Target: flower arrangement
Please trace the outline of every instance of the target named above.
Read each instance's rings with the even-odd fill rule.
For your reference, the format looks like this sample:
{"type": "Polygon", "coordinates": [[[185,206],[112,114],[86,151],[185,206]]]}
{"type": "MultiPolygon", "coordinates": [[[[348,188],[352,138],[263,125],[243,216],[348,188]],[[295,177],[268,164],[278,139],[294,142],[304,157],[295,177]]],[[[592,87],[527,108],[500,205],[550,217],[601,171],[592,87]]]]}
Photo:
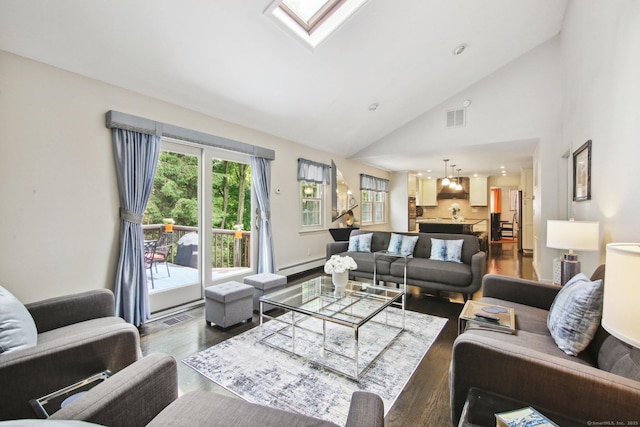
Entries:
{"type": "Polygon", "coordinates": [[[348,270],[357,269],[357,265],[353,258],[349,256],[332,255],[330,259],[325,263],[324,268],[325,273],[329,274],[336,273],[343,273],[348,270]]]}
{"type": "Polygon", "coordinates": [[[461,208],[459,204],[457,203],[453,203],[449,208],[450,211],[453,219],[457,219],[461,214],[461,208]]]}
{"type": "Polygon", "coordinates": [[[164,218],[163,221],[164,224],[169,224],[174,225],[175,223],[174,219],[172,218],[164,218]]]}

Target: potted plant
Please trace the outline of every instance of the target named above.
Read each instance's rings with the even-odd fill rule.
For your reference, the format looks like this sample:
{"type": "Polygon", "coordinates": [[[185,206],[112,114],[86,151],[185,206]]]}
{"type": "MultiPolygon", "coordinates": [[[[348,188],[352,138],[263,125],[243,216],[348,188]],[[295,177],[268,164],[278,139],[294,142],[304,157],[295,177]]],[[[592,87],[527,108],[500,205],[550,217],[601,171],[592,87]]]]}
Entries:
{"type": "Polygon", "coordinates": [[[172,218],[164,218],[163,220],[165,232],[171,232],[173,231],[173,227],[175,223],[174,219],[172,218]]]}

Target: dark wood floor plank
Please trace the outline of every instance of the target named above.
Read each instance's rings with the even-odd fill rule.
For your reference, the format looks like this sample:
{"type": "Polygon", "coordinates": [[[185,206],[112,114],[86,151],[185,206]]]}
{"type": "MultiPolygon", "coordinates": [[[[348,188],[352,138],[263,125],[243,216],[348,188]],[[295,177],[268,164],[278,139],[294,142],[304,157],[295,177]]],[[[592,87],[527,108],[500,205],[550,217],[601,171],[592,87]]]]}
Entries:
{"type": "MultiPolygon", "coordinates": [[[[385,419],[386,427],[427,426],[444,426],[451,425],[449,410],[449,386],[448,379],[452,345],[457,335],[457,318],[463,306],[462,295],[444,293],[437,297],[425,295],[420,288],[410,287],[407,302],[407,309],[449,319],[447,323],[411,377],[385,419]]],[[[180,393],[198,390],[208,390],[228,395],[232,394],[180,362],[182,359],[259,325],[258,317],[255,312],[252,321],[223,330],[215,326],[206,325],[204,319],[204,306],[199,306],[181,314],[188,314],[192,319],[180,321],[170,326],[159,320],[148,323],[140,328],[142,350],[144,355],[155,352],[161,352],[173,355],[178,362],[178,370],[180,393]]],[[[487,265],[487,272],[531,279],[536,279],[532,264],[532,258],[520,256],[514,244],[491,244],[487,265]]],[[[289,282],[296,283],[305,279],[304,275],[289,282]]],[[[474,299],[481,296],[481,290],[474,295],[474,299]]]]}

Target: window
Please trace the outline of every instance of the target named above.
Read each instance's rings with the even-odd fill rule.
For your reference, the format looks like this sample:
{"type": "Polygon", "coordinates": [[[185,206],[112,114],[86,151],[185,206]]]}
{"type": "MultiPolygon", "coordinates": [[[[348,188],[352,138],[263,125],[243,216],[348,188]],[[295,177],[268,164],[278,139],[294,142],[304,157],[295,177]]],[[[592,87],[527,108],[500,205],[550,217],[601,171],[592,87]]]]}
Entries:
{"type": "Polygon", "coordinates": [[[366,225],[379,224],[386,222],[386,213],[387,209],[386,202],[386,195],[388,191],[388,180],[361,174],[360,177],[361,199],[361,223],[366,225]]]}
{"type": "Polygon", "coordinates": [[[323,217],[323,202],[324,184],[304,181],[300,181],[301,206],[302,218],[301,224],[303,228],[306,227],[317,227],[323,225],[322,219],[323,217]]]}
{"type": "Polygon", "coordinates": [[[313,49],[318,46],[335,31],[368,0],[274,0],[264,13],[266,16],[270,17],[279,25],[307,46],[313,49]]]}

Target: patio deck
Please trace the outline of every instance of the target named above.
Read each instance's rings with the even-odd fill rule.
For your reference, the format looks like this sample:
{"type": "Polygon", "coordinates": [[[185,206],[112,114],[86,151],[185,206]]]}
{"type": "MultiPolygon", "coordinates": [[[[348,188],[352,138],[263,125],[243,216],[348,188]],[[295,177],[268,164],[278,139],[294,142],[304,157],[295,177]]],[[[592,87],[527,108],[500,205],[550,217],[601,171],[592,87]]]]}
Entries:
{"type": "MultiPolygon", "coordinates": [[[[168,263],[170,275],[167,274],[167,267],[162,263],[157,266],[158,268],[157,273],[154,266],[153,276],[154,280],[153,282],[154,286],[153,288],[149,269],[146,269],[148,284],[148,289],[150,293],[163,291],[198,282],[198,270],[194,268],[168,263]]],[[[212,269],[212,280],[217,281],[227,277],[230,278],[239,273],[252,271],[246,267],[229,267],[227,268],[216,268],[212,269]]]]}

